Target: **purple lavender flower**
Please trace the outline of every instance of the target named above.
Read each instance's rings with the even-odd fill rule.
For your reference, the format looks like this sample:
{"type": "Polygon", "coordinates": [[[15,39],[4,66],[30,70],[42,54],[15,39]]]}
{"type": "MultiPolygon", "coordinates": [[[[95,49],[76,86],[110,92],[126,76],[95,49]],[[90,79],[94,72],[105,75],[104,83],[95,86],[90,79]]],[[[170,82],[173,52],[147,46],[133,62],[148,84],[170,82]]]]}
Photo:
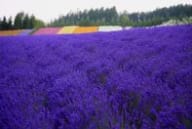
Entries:
{"type": "Polygon", "coordinates": [[[115,32],[72,35],[52,35],[5,37],[0,37],[0,129],[154,129],[192,129],[192,68],[192,25],[183,25],[181,26],[163,27],[147,29],[139,28],[115,32]]]}

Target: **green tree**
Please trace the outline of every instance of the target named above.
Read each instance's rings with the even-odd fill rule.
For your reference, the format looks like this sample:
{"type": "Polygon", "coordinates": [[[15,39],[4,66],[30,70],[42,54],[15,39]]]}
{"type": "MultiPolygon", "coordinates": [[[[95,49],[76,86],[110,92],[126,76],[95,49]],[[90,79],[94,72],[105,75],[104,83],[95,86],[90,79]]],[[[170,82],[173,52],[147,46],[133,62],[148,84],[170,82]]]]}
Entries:
{"type": "Polygon", "coordinates": [[[23,26],[24,12],[21,12],[17,14],[14,21],[14,25],[15,29],[22,29],[23,27],[23,26]]]}
{"type": "Polygon", "coordinates": [[[127,13],[125,11],[124,13],[120,15],[119,20],[119,24],[122,26],[129,26],[130,24],[129,18],[127,13]]]}
{"type": "Polygon", "coordinates": [[[36,19],[34,23],[33,29],[34,28],[38,28],[46,26],[45,25],[43,21],[38,19],[36,19]]]}
{"type": "Polygon", "coordinates": [[[13,29],[12,21],[12,17],[9,17],[8,21],[7,25],[8,23],[8,29],[13,29]]]}
{"type": "Polygon", "coordinates": [[[35,24],[35,21],[36,19],[34,15],[31,15],[29,19],[29,26],[30,28],[34,28],[35,24]]]}
{"type": "Polygon", "coordinates": [[[23,27],[24,29],[28,29],[31,28],[30,24],[30,20],[28,15],[27,13],[24,17],[23,22],[23,27]]]}
{"type": "Polygon", "coordinates": [[[0,30],[2,30],[2,21],[0,17],[0,30]]]}
{"type": "Polygon", "coordinates": [[[2,30],[7,30],[8,28],[7,20],[5,16],[4,15],[3,20],[1,26],[2,24],[2,30]]]}

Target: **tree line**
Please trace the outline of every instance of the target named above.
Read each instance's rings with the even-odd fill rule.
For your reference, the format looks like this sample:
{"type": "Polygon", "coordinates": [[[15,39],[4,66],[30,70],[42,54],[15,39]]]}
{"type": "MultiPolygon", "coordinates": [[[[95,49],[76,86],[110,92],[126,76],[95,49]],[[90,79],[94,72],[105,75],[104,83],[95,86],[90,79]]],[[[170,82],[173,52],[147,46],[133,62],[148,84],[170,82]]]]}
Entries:
{"type": "Polygon", "coordinates": [[[79,11],[75,13],[71,12],[64,16],[59,17],[59,18],[54,20],[54,21],[49,24],[51,26],[57,26],[74,25],[81,25],[85,26],[96,25],[115,25],[117,23],[118,15],[118,14],[115,7],[111,7],[113,8],[103,8],[92,10],[94,9],[89,10],[79,11]]]}
{"type": "Polygon", "coordinates": [[[26,14],[23,12],[19,12],[15,17],[13,20],[12,17],[6,18],[5,16],[1,19],[0,20],[0,30],[4,30],[19,29],[28,29],[37,28],[45,26],[44,22],[41,20],[37,19],[34,15],[30,15],[26,14]]]}
{"type": "Polygon", "coordinates": [[[131,26],[148,26],[157,25],[172,19],[178,20],[182,20],[183,18],[187,18],[192,16],[192,5],[179,5],[175,6],[172,6],[167,8],[167,7],[154,10],[155,11],[147,12],[129,13],[125,11],[121,13],[118,13],[115,7],[109,8],[103,8],[92,10],[94,9],[75,12],[71,12],[64,16],[61,16],[50,23],[49,26],[56,26],[75,25],[81,25],[85,26],[96,25],[112,25],[131,26]]]}
{"type": "Polygon", "coordinates": [[[6,18],[5,16],[1,19],[0,17],[0,30],[19,29],[26,29],[37,28],[47,26],[51,26],[55,27],[73,25],[88,26],[109,25],[131,26],[149,26],[158,25],[170,20],[178,20],[182,21],[184,19],[188,23],[192,23],[192,5],[176,5],[178,6],[174,6],[157,9],[153,11],[149,12],[145,12],[129,13],[126,11],[119,13],[117,11],[115,7],[109,8],[104,8],[85,10],[83,11],[71,12],[54,20],[46,25],[45,24],[42,20],[37,19],[34,15],[30,15],[26,14],[23,12],[18,13],[12,21],[12,17],[6,18]]]}

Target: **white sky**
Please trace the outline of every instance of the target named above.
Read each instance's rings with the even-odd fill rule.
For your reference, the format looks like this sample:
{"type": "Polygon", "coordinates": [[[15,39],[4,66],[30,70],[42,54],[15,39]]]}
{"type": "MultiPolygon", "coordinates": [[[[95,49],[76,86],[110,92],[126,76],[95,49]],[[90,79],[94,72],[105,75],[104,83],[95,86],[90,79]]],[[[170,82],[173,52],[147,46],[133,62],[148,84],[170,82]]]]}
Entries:
{"type": "Polygon", "coordinates": [[[10,16],[14,17],[18,12],[23,11],[30,14],[34,14],[36,17],[41,19],[47,22],[54,19],[61,15],[63,15],[71,11],[76,12],[74,11],[93,8],[108,7],[116,6],[117,11],[120,12],[126,10],[129,12],[146,11],[150,11],[156,9],[156,8],[167,7],[174,5],[181,4],[192,4],[192,0],[0,0],[0,17],[6,16],[10,16]]]}

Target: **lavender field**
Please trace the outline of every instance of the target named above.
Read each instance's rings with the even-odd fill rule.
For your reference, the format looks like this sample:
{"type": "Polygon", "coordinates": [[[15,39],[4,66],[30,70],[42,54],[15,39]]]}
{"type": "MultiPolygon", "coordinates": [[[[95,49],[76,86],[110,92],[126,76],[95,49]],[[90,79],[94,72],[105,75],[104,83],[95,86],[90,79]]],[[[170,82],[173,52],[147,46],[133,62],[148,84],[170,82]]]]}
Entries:
{"type": "Polygon", "coordinates": [[[181,26],[164,27],[144,29],[146,28],[137,28],[125,31],[114,32],[70,35],[28,36],[0,37],[0,129],[192,129],[192,25],[183,25],[181,26]]]}

